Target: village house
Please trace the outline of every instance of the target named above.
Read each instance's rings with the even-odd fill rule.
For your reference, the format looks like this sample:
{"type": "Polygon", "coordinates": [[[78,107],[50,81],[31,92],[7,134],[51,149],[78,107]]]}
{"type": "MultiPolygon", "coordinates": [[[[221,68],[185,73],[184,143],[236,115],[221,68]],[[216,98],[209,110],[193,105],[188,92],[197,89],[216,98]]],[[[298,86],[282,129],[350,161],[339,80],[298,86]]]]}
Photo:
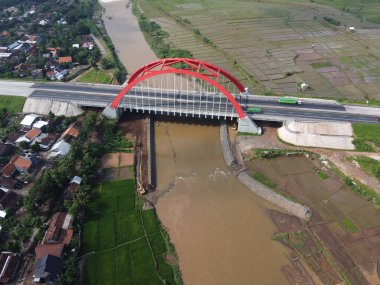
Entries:
{"type": "Polygon", "coordinates": [[[73,235],[73,231],[74,230],[70,229],[73,221],[73,217],[70,213],[59,212],[54,214],[51,220],[49,227],[45,233],[45,235],[42,241],[43,244],[56,244],[61,243],[67,247],[70,243],[73,235]]]}
{"type": "Polygon", "coordinates": [[[33,124],[38,120],[39,120],[40,116],[35,114],[29,114],[27,115],[26,115],[20,123],[21,126],[24,127],[32,128],[33,124]]]}
{"type": "Polygon", "coordinates": [[[62,272],[63,268],[63,260],[59,257],[58,257],[51,255],[44,255],[44,256],[38,259],[36,263],[35,269],[32,277],[34,282],[43,283],[50,285],[51,284],[55,284],[55,282],[59,274],[62,272]]]}
{"type": "Polygon", "coordinates": [[[56,143],[55,143],[51,149],[50,153],[49,158],[57,157],[58,156],[62,156],[66,155],[69,151],[71,147],[70,144],[62,140],[61,140],[56,143]]]}
{"type": "Polygon", "coordinates": [[[19,155],[15,155],[9,162],[1,171],[1,173],[5,178],[9,178],[13,176],[16,172],[17,171],[22,174],[29,174],[29,171],[32,166],[32,162],[30,159],[23,157],[19,155]]]}
{"type": "Polygon", "coordinates": [[[40,136],[42,132],[41,129],[32,127],[32,129],[28,131],[25,135],[21,136],[20,138],[16,140],[16,144],[17,142],[18,144],[24,141],[30,144],[33,144],[36,139],[40,136]]]}
{"type": "Polygon", "coordinates": [[[3,187],[10,189],[22,189],[23,185],[23,183],[17,179],[7,178],[0,176],[0,185],[3,187]]]}
{"type": "Polygon", "coordinates": [[[78,176],[74,176],[71,180],[67,188],[64,193],[64,199],[71,200],[73,200],[76,192],[77,192],[81,184],[82,180],[82,178],[78,176]]]}
{"type": "Polygon", "coordinates": [[[63,57],[59,57],[58,60],[59,64],[70,63],[72,63],[72,57],[70,56],[67,56],[63,57]]]}
{"type": "Polygon", "coordinates": [[[63,132],[60,138],[62,140],[66,140],[64,141],[69,142],[73,139],[78,137],[80,132],[79,129],[77,122],[74,122],[63,132]]]}
{"type": "Polygon", "coordinates": [[[3,252],[1,253],[0,254],[0,284],[9,284],[9,282],[13,280],[18,272],[21,260],[19,256],[15,254],[7,252],[3,252]]]}
{"type": "Polygon", "coordinates": [[[60,244],[40,244],[36,246],[35,251],[35,259],[37,260],[44,256],[49,255],[50,255],[61,258],[60,257],[62,256],[64,250],[64,246],[61,242],[60,244]]]}

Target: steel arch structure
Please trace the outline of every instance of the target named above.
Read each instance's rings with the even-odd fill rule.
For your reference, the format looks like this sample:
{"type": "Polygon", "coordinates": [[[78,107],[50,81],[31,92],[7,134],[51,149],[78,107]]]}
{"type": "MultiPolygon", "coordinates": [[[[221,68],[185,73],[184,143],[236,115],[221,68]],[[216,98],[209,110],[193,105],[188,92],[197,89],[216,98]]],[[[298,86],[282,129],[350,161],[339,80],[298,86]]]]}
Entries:
{"type": "Polygon", "coordinates": [[[131,77],[129,78],[127,86],[122,89],[111,104],[111,109],[116,109],[125,95],[135,86],[146,79],[159,75],[170,74],[179,74],[186,75],[200,79],[210,84],[219,90],[229,101],[233,106],[237,113],[240,119],[242,119],[247,117],[240,105],[229,91],[222,86],[218,81],[219,77],[223,76],[229,80],[240,92],[244,92],[245,88],[243,86],[236,78],[226,71],[219,67],[200,60],[185,58],[167,58],[151,62],[143,66],[133,73],[131,77]]]}

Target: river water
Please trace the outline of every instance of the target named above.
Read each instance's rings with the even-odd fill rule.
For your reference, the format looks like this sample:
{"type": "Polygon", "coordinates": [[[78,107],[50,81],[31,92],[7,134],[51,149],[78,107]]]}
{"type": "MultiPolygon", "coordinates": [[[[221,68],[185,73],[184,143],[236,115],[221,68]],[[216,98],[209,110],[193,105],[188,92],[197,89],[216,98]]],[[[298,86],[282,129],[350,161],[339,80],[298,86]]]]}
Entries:
{"type": "Polygon", "coordinates": [[[132,13],[132,8],[129,0],[100,0],[102,7],[106,9],[103,15],[103,20],[108,34],[112,40],[119,58],[126,68],[129,74],[131,74],[140,67],[152,61],[157,59],[157,58],[146,42],[144,37],[138,25],[137,19],[132,13]]]}
{"type": "Polygon", "coordinates": [[[157,212],[164,225],[168,228],[169,234],[176,248],[185,284],[197,285],[211,284],[288,284],[285,278],[280,271],[281,266],[287,263],[286,253],[281,245],[271,240],[274,227],[268,215],[266,207],[260,199],[242,185],[228,170],[223,159],[219,143],[219,127],[215,125],[202,125],[197,122],[188,123],[178,122],[158,121],[155,128],[158,190],[162,195],[157,205],[157,212]]]}
{"type": "MultiPolygon", "coordinates": [[[[168,231],[178,253],[180,266],[185,284],[189,285],[258,284],[289,284],[279,269],[288,263],[284,247],[270,239],[275,229],[268,215],[266,204],[241,184],[228,170],[223,159],[219,143],[219,129],[217,125],[203,124],[198,121],[176,121],[160,120],[156,123],[155,130],[157,173],[157,192],[162,195],[157,204],[157,214],[168,231]]],[[[103,0],[102,5],[106,11],[103,18],[108,32],[123,63],[130,73],[143,65],[156,58],[145,41],[135,18],[131,12],[131,8],[127,8],[128,0],[115,1],[103,0]]]]}

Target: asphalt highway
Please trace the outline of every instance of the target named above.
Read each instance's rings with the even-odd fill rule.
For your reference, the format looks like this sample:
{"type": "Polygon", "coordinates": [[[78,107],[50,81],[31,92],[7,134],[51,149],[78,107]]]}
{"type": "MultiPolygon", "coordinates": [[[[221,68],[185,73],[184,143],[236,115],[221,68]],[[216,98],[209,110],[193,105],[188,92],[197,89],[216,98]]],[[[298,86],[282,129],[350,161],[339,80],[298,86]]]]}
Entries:
{"type": "MultiPolygon", "coordinates": [[[[377,123],[377,116],[360,114],[353,114],[345,112],[344,106],[332,104],[323,104],[314,103],[298,105],[284,105],[274,101],[253,98],[248,100],[240,100],[242,106],[244,110],[253,106],[260,106],[262,112],[258,114],[251,114],[256,119],[265,119],[266,117],[276,117],[280,118],[328,121],[363,122],[368,123],[377,123]]],[[[122,102],[122,106],[134,105],[143,106],[147,108],[152,107],[162,110],[177,109],[182,108],[181,113],[194,111],[205,113],[211,110],[220,110],[220,114],[233,114],[232,105],[228,103],[225,97],[220,97],[204,96],[183,94],[164,94],[149,92],[143,92],[137,91],[125,97],[122,102]]],[[[48,89],[44,88],[34,90],[30,97],[45,99],[50,99],[77,102],[82,105],[86,105],[90,102],[98,103],[104,106],[112,102],[117,94],[117,90],[109,88],[80,86],[58,85],[51,85],[48,89]]]]}
{"type": "MultiPolygon", "coordinates": [[[[98,85],[89,86],[62,84],[56,84],[36,83],[31,86],[37,91],[51,91],[53,97],[54,91],[69,92],[74,92],[79,96],[85,96],[90,93],[94,101],[101,100],[102,103],[109,98],[103,99],[99,96],[111,96],[115,97],[123,88],[119,86],[107,86],[103,87],[98,85]]],[[[277,106],[289,108],[313,109],[328,110],[339,110],[344,111],[345,109],[343,105],[337,104],[326,104],[319,102],[311,102],[304,100],[305,103],[301,105],[286,105],[278,103],[278,101],[271,97],[265,98],[262,96],[256,96],[236,95],[236,100],[243,106],[257,105],[258,106],[277,106]]],[[[187,100],[199,99],[199,94],[191,94],[187,95],[186,93],[176,93],[176,99],[184,98],[187,100]]],[[[130,93],[142,96],[152,96],[153,91],[149,92],[142,92],[137,90],[130,93]]],[[[161,97],[165,98],[170,97],[173,95],[165,93],[161,97]]],[[[161,96],[161,94],[156,92],[156,96],[161,96]]],[[[210,97],[209,100],[213,100],[210,97]]]]}

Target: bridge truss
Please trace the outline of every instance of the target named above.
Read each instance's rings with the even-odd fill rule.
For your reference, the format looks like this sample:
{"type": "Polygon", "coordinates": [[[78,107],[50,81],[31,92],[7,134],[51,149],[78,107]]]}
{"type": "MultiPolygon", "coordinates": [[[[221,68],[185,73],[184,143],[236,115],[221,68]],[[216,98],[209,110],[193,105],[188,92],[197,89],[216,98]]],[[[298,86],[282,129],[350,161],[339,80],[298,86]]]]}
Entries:
{"type": "Polygon", "coordinates": [[[253,123],[245,113],[233,94],[240,94],[245,92],[245,88],[236,78],[226,71],[219,67],[200,60],[183,58],[170,58],[154,61],[141,67],[129,78],[128,83],[119,93],[109,107],[105,108],[108,114],[119,109],[141,110],[161,114],[169,114],[189,116],[198,116],[224,118],[230,117],[231,118],[237,117],[249,124],[253,123]]]}

